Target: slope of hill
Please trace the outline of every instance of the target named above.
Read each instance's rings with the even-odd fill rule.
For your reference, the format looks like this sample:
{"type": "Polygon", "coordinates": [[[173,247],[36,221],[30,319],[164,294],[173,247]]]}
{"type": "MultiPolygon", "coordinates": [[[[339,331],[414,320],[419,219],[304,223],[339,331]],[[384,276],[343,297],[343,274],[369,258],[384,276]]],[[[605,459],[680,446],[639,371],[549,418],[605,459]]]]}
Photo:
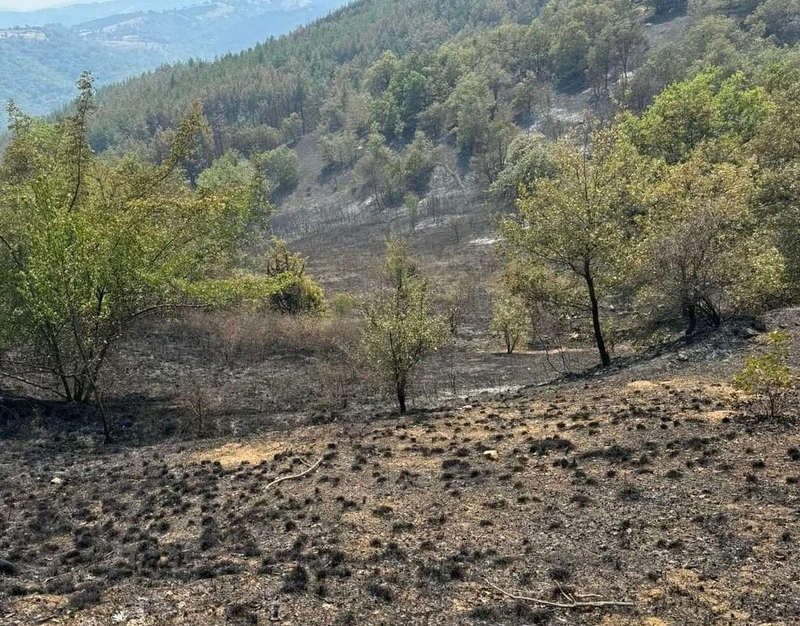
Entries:
{"type": "Polygon", "coordinates": [[[539,11],[546,1],[521,2],[517,0],[435,0],[428,2],[413,0],[360,0],[311,25],[278,40],[267,42],[239,55],[229,55],[212,63],[182,63],[100,91],[99,101],[103,109],[96,123],[95,143],[98,149],[121,145],[128,140],[151,141],[156,130],[172,127],[194,100],[204,100],[210,118],[228,125],[231,131],[237,126],[249,129],[266,124],[276,127],[293,112],[308,118],[303,130],[312,130],[328,83],[334,74],[343,79],[352,71],[348,79],[357,85],[363,72],[386,50],[401,54],[413,51],[431,52],[458,35],[480,31],[503,22],[528,23],[539,11]]]}
{"type": "Polygon", "coordinates": [[[791,29],[780,30],[787,17],[772,10],[773,1],[750,2],[734,11],[726,4],[697,0],[687,18],[687,3],[661,3],[654,0],[557,2],[505,0],[415,1],[361,0],[312,25],[238,55],[231,55],[212,63],[179,64],[101,91],[93,143],[98,150],[135,144],[152,146],[158,132],[173,127],[194,100],[203,100],[214,135],[213,151],[204,156],[206,164],[232,148],[245,152],[272,147],[264,138],[291,116],[301,117],[303,135],[319,127],[332,166],[349,166],[359,159],[356,149],[375,122],[394,150],[401,150],[420,128],[434,141],[455,139],[465,158],[485,150],[484,137],[456,136],[481,130],[489,121],[496,122],[492,135],[505,136],[500,127],[536,127],[555,137],[580,118],[589,103],[597,117],[613,115],[616,102],[640,113],[667,84],[692,77],[703,67],[716,64],[727,73],[753,70],[778,59],[797,40],[791,29]],[[563,116],[553,102],[579,96],[563,116]],[[484,116],[469,129],[458,118],[484,116]],[[378,61],[386,51],[396,56],[378,61]]]}
{"type": "Polygon", "coordinates": [[[162,3],[121,1],[69,7],[29,13],[0,13],[0,100],[13,99],[25,110],[33,114],[44,114],[65,103],[71,95],[76,78],[85,70],[92,71],[100,85],[119,81],[166,63],[189,58],[208,58],[245,49],[324,15],[342,4],[344,0],[285,1],[267,0],[223,0],[212,2],[189,0],[162,3]]]}
{"type": "MultiPolygon", "coordinates": [[[[672,626],[797,623],[800,568],[798,534],[800,309],[782,308],[800,281],[798,174],[800,170],[799,35],[783,0],[549,0],[361,0],[304,29],[216,62],[184,62],[100,91],[93,146],[110,153],[87,162],[83,143],[38,167],[37,144],[57,131],[21,121],[22,142],[8,151],[1,208],[18,237],[3,243],[1,303],[20,323],[1,325],[0,357],[15,368],[0,380],[0,622],[4,625],[241,626],[259,624],[454,626],[672,626]],[[243,251],[242,266],[261,272],[297,264],[324,284],[330,308],[326,315],[286,315],[260,301],[216,307],[185,300],[132,322],[100,350],[112,348],[92,405],[61,402],[18,373],[16,355],[48,355],[65,327],[68,347],[83,329],[105,326],[106,287],[154,273],[184,283],[187,264],[162,261],[162,246],[119,246],[144,224],[163,224],[166,241],[198,238],[184,217],[200,206],[219,206],[221,228],[243,223],[218,196],[273,170],[290,174],[271,227],[309,260],[298,263],[283,249],[259,261],[259,241],[243,251]],[[396,283],[420,282],[453,335],[413,373],[408,416],[388,408],[396,379],[379,379],[383,359],[365,359],[363,338],[376,323],[358,310],[358,296],[377,293],[379,259],[389,232],[409,234],[415,267],[386,263],[396,283]],[[143,199],[138,191],[163,175],[137,176],[141,163],[114,153],[164,160],[178,119],[195,97],[204,100],[208,128],[192,126],[199,150],[182,160],[189,178],[212,183],[193,204],[143,199]],[[518,205],[527,249],[511,248],[527,293],[520,343],[513,354],[502,353],[503,329],[488,322],[509,287],[492,208],[508,209],[494,193],[500,180],[515,198],[522,185],[532,190],[518,205]],[[613,360],[601,368],[589,328],[603,324],[613,360]],[[552,149],[542,137],[562,137],[583,121],[585,133],[552,149]],[[764,393],[733,383],[746,363],[764,393]],[[546,242],[532,238],[551,227],[532,213],[530,199],[555,226],[546,242]],[[684,337],[685,319],[696,321],[700,301],[705,322],[684,337]],[[596,120],[627,135],[585,132],[596,120]],[[27,339],[32,327],[46,329],[45,340],[27,339]],[[589,269],[598,260],[605,265],[596,284],[589,269]],[[632,113],[612,127],[620,103],[632,113]],[[137,187],[113,188],[129,175],[137,187]],[[97,272],[87,259],[108,259],[97,272]]],[[[407,342],[409,291],[400,284],[387,296],[398,306],[385,340],[407,342]]],[[[34,375],[58,375],[50,361],[25,361],[34,375]]],[[[98,15],[95,30],[120,22],[98,15]]],[[[192,257],[217,258],[211,244],[192,257]]]]}
{"type": "MultiPolygon", "coordinates": [[[[500,396],[477,396],[413,417],[368,421],[363,414],[332,424],[274,430],[259,438],[122,448],[101,454],[90,440],[74,430],[49,443],[34,426],[31,436],[0,440],[0,489],[3,493],[0,617],[7,626],[35,624],[148,624],[208,626],[281,623],[332,626],[380,624],[483,626],[553,625],[664,626],[796,623],[799,568],[796,517],[800,468],[796,425],[763,424],[750,419],[726,381],[741,363],[743,340],[717,345],[697,343],[688,355],[670,354],[606,376],[500,396]],[[576,599],[590,605],[569,608],[576,599]]],[[[772,321],[796,329],[798,313],[790,310],[772,321]]]]}

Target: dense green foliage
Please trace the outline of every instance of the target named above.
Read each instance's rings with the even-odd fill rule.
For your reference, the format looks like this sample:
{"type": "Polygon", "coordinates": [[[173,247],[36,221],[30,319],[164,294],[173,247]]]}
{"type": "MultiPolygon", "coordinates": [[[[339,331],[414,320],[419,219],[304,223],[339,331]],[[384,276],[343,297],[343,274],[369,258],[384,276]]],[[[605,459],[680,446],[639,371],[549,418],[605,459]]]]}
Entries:
{"type": "MultiPolygon", "coordinates": [[[[95,124],[92,143],[98,149],[121,145],[132,139],[149,143],[158,130],[172,127],[194,101],[202,98],[212,129],[223,139],[218,156],[231,147],[247,153],[240,143],[254,133],[269,134],[268,128],[279,130],[284,120],[295,112],[300,118],[304,132],[312,131],[319,123],[333,133],[343,129],[362,134],[369,131],[374,105],[368,91],[380,88],[381,77],[367,70],[388,50],[402,58],[404,65],[412,62],[408,53],[419,50],[418,63],[431,62],[438,47],[456,35],[507,22],[528,23],[544,2],[521,2],[514,0],[438,0],[422,3],[415,0],[362,0],[337,11],[331,16],[281,39],[270,41],[242,54],[227,56],[213,63],[184,63],[102,91],[98,98],[102,106],[95,124]]],[[[413,139],[414,123],[399,128],[398,123],[408,120],[432,102],[433,93],[426,88],[420,92],[420,76],[396,77],[384,103],[375,102],[374,117],[388,137],[399,131],[413,139]],[[392,108],[400,100],[398,111],[392,108]]],[[[449,69],[444,65],[443,86],[447,89],[449,69]]]]}
{"type": "Polygon", "coordinates": [[[358,181],[380,207],[400,204],[408,191],[423,194],[436,157],[431,148],[438,142],[452,143],[469,163],[479,185],[492,188],[499,198],[512,199],[519,184],[531,182],[530,169],[547,170],[535,143],[518,135],[531,122],[548,136],[563,136],[567,125],[554,106],[559,95],[589,88],[594,116],[607,123],[622,106],[642,114],[665,87],[672,85],[657,109],[651,108],[635,142],[670,151],[668,161],[680,160],[692,149],[696,134],[747,141],[770,108],[760,83],[767,67],[782,59],[794,64],[792,20],[797,18],[797,6],[783,4],[779,12],[768,0],[741,2],[694,0],[683,5],[649,0],[505,0],[415,1],[361,0],[310,26],[237,55],[229,55],[213,63],[190,62],[167,68],[100,92],[102,106],[92,130],[92,145],[99,150],[132,150],[158,160],[160,144],[194,100],[202,99],[212,135],[198,161],[203,168],[233,149],[246,156],[295,142],[300,135],[317,130],[320,150],[329,168],[350,168],[360,161],[358,181]],[[409,172],[402,162],[406,149],[413,149],[416,171],[409,172]],[[675,116],[684,116],[686,128],[668,128],[675,116]],[[673,28],[669,20],[685,13],[687,22],[673,28]],[[787,27],[779,36],[777,22],[787,27]],[[667,24],[653,27],[648,20],[667,24]],[[751,117],[739,119],[745,109],[751,117]]]}
{"type": "Polygon", "coordinates": [[[322,295],[305,274],[299,260],[278,243],[257,272],[244,273],[238,251],[271,212],[256,175],[248,175],[247,168],[235,168],[230,176],[220,171],[201,179],[195,188],[188,187],[178,165],[191,151],[203,118],[198,107],[180,124],[166,162],[156,167],[133,158],[103,159],[93,155],[86,142],[86,129],[94,107],[91,78],[83,76],[75,115],[55,124],[36,121],[11,109],[13,135],[0,169],[0,374],[49,391],[71,402],[102,401],[105,366],[121,338],[136,320],[160,311],[187,306],[221,306],[248,301],[255,306],[271,306],[292,311],[320,309],[322,295]]]}

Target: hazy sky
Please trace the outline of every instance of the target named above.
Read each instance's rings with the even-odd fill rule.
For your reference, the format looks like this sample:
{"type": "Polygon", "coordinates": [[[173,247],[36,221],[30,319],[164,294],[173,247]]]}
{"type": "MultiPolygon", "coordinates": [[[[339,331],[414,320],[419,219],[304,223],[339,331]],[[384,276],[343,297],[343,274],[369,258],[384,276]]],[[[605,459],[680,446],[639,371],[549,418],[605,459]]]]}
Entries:
{"type": "Polygon", "coordinates": [[[5,10],[9,9],[16,10],[33,10],[47,7],[82,3],[99,0],[0,0],[0,10],[5,10]]]}

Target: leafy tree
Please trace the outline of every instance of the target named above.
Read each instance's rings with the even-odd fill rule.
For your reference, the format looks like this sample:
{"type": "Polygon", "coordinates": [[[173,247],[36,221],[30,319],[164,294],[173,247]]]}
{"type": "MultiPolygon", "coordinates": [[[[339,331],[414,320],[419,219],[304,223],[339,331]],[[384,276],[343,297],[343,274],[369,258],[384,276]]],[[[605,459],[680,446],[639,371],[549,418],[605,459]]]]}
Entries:
{"type": "Polygon", "coordinates": [[[282,142],[281,134],[277,129],[267,125],[260,125],[256,126],[247,126],[231,131],[228,141],[230,149],[237,151],[249,158],[255,154],[273,149],[279,146],[282,142]]]}
{"type": "Polygon", "coordinates": [[[496,334],[502,338],[508,355],[513,354],[519,342],[524,339],[530,327],[527,310],[521,297],[510,294],[502,294],[493,301],[493,315],[489,328],[496,334]]]}
{"type": "Polygon", "coordinates": [[[534,73],[529,70],[526,74],[523,79],[518,82],[515,88],[512,104],[516,117],[529,118],[533,113],[534,107],[538,102],[541,84],[534,73]]]}
{"type": "Polygon", "coordinates": [[[280,131],[284,141],[285,142],[290,145],[296,144],[297,142],[304,133],[304,126],[302,118],[300,114],[295,111],[282,121],[280,131]]]}
{"type": "Polygon", "coordinates": [[[415,231],[419,220],[420,210],[419,211],[420,199],[414,193],[407,193],[404,198],[404,204],[408,212],[409,225],[411,232],[415,231]]]}
{"type": "MultiPolygon", "coordinates": [[[[131,158],[99,160],[89,149],[86,139],[89,118],[94,108],[92,81],[87,74],[81,79],[73,116],[54,124],[28,118],[12,107],[12,139],[0,167],[0,302],[5,306],[0,326],[0,374],[46,390],[70,402],[97,401],[102,407],[104,367],[125,331],[138,319],[171,308],[204,303],[202,285],[211,280],[221,287],[232,274],[237,246],[248,236],[250,226],[266,217],[271,207],[252,202],[250,185],[242,187],[234,181],[224,192],[216,187],[187,188],[177,165],[188,155],[202,119],[199,107],[195,107],[176,133],[170,157],[161,166],[150,166],[131,158]]],[[[253,279],[248,284],[250,292],[271,293],[282,280],[253,279]]],[[[110,436],[109,425],[105,419],[106,436],[110,436]]]]}
{"type": "Polygon", "coordinates": [[[766,353],[759,356],[753,354],[746,356],[744,369],[734,377],[733,383],[736,388],[754,397],[764,405],[767,416],[773,419],[778,417],[783,407],[782,402],[793,383],[793,378],[788,362],[789,356],[790,336],[788,332],[783,330],[775,330],[768,335],[768,347],[766,353]]]}
{"type": "Polygon", "coordinates": [[[378,62],[379,71],[368,78],[373,99],[374,118],[385,135],[390,138],[408,136],[413,136],[417,121],[417,116],[426,108],[430,101],[426,77],[419,71],[417,55],[411,55],[396,63],[385,56],[378,62]],[[388,83],[385,88],[376,92],[377,87],[383,85],[388,77],[388,83]]]}
{"type": "Polygon", "coordinates": [[[438,308],[442,311],[451,335],[456,335],[464,322],[471,301],[476,297],[476,280],[472,276],[464,275],[437,291],[438,308]]]}
{"type": "Polygon", "coordinates": [[[627,226],[641,194],[640,188],[644,167],[634,148],[617,130],[595,133],[590,145],[580,146],[561,141],[553,151],[554,177],[536,181],[530,191],[524,191],[518,202],[520,220],[505,220],[502,230],[513,253],[535,264],[541,264],[583,284],[583,297],[573,305],[590,312],[595,342],[603,366],[611,364],[602,329],[601,301],[618,278],[615,270],[625,255],[627,226]]]}
{"type": "Polygon", "coordinates": [[[747,165],[739,166],[728,164],[710,165],[699,151],[686,163],[673,167],[653,192],[653,205],[640,222],[643,230],[636,263],[647,279],[639,298],[648,304],[650,310],[665,315],[678,312],[686,320],[686,334],[693,334],[700,318],[713,327],[720,326],[724,308],[749,309],[761,307],[780,294],[783,287],[784,264],[768,233],[758,227],[749,204],[753,193],[752,176],[747,165]]]}
{"type": "Polygon", "coordinates": [[[572,22],[560,32],[553,45],[552,54],[554,60],[556,74],[565,82],[583,79],[587,66],[587,56],[590,50],[591,43],[588,35],[581,24],[577,22],[572,22]]]}
{"type": "Polygon", "coordinates": [[[702,142],[719,139],[738,144],[746,142],[753,138],[759,126],[769,114],[771,106],[765,91],[760,88],[748,88],[743,74],[737,74],[723,80],[719,71],[707,70],[691,80],[670,86],[658,97],[641,118],[632,122],[633,137],[638,147],[646,154],[662,157],[670,164],[685,160],[702,142]]]}
{"type": "Polygon", "coordinates": [[[753,28],[760,30],[762,35],[775,37],[780,43],[792,45],[800,41],[800,0],[765,0],[748,19],[747,23],[753,28]]]}
{"type": "Polygon", "coordinates": [[[800,179],[800,111],[797,106],[797,100],[800,96],[800,85],[797,81],[797,74],[782,67],[778,69],[778,79],[787,82],[786,86],[776,88],[773,98],[775,106],[769,117],[759,128],[757,136],[751,146],[758,162],[757,181],[757,218],[775,234],[776,243],[786,262],[789,286],[794,297],[800,294],[800,190],[796,182],[800,179]]]}
{"type": "Polygon", "coordinates": [[[434,157],[434,145],[422,131],[417,131],[413,141],[406,150],[403,156],[403,175],[405,185],[412,191],[418,193],[424,193],[428,190],[429,182],[435,166],[434,157]]]}
{"type": "Polygon", "coordinates": [[[367,362],[391,388],[396,397],[401,414],[407,411],[407,386],[414,369],[427,355],[441,345],[448,332],[444,320],[432,313],[428,295],[428,283],[411,261],[407,244],[399,239],[391,239],[388,244],[383,271],[383,284],[380,290],[368,300],[363,313],[366,326],[363,339],[363,353],[367,362]]]}
{"type": "Polygon", "coordinates": [[[517,136],[509,145],[505,168],[498,174],[497,178],[490,187],[490,191],[497,197],[508,202],[515,200],[518,196],[521,188],[530,188],[538,179],[548,177],[554,173],[551,161],[551,148],[547,141],[542,136],[523,134],[517,136]]]}
{"type": "Polygon", "coordinates": [[[288,193],[295,189],[299,181],[297,157],[294,151],[284,145],[275,149],[255,156],[253,160],[257,169],[265,179],[269,181],[274,194],[283,194],[288,193]]]}
{"type": "Polygon", "coordinates": [[[478,148],[477,153],[472,160],[472,168],[478,180],[487,188],[496,182],[501,173],[510,162],[510,148],[520,131],[512,122],[503,115],[498,115],[489,123],[485,135],[478,148]]]}
{"type": "Polygon", "coordinates": [[[398,204],[402,200],[404,187],[403,174],[403,161],[386,144],[386,140],[375,123],[367,141],[366,152],[359,164],[358,172],[365,188],[372,195],[379,210],[398,204]]]}
{"type": "Polygon", "coordinates": [[[477,144],[482,141],[489,125],[491,115],[494,105],[494,101],[487,81],[481,74],[471,73],[458,82],[447,102],[452,120],[457,129],[456,135],[458,148],[465,154],[471,153],[477,144]]]}
{"type": "Polygon", "coordinates": [[[335,170],[352,165],[357,160],[358,140],[354,133],[349,131],[335,134],[322,134],[319,141],[319,148],[323,159],[328,169],[335,170]]]}
{"type": "Polygon", "coordinates": [[[255,181],[257,176],[257,170],[251,162],[236,151],[231,150],[215,161],[212,166],[202,172],[197,181],[198,187],[210,190],[222,191],[227,185],[237,189],[245,189],[255,181]]]}
{"type": "Polygon", "coordinates": [[[544,265],[537,259],[531,260],[512,254],[507,258],[501,281],[503,290],[521,300],[525,307],[530,325],[530,340],[541,339],[545,327],[553,333],[559,325],[558,319],[571,314],[571,304],[579,301],[581,294],[574,281],[551,268],[544,265]]]}

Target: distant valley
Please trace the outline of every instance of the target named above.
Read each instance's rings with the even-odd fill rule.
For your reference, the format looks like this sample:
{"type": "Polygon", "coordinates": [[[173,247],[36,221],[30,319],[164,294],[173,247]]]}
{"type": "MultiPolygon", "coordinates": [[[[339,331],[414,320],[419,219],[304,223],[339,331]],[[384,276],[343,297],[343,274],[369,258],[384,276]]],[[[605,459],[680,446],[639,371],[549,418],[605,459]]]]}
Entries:
{"type": "Polygon", "coordinates": [[[196,0],[114,0],[110,2],[77,5],[27,12],[0,11],[0,101],[12,100],[25,111],[32,114],[45,114],[63,105],[73,94],[75,81],[83,70],[91,70],[100,85],[119,81],[167,63],[194,58],[208,59],[246,49],[261,41],[286,33],[299,26],[325,15],[345,2],[341,0],[224,0],[200,2],[196,0]]]}

